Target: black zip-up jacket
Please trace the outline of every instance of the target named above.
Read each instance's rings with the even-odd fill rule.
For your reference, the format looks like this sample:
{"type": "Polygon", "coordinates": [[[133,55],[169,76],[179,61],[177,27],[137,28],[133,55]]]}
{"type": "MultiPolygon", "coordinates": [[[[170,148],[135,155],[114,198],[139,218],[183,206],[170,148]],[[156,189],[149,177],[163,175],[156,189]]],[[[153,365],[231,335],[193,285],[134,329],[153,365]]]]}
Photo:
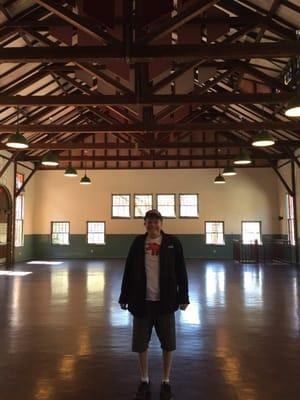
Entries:
{"type": "MultiPolygon", "coordinates": [[[[189,304],[188,285],[188,279],[182,246],[178,238],[161,230],[162,238],[159,255],[160,265],[159,279],[160,291],[160,313],[169,313],[175,311],[179,308],[179,304],[189,304]]],[[[141,318],[145,315],[146,293],[145,249],[145,241],[147,233],[136,236],[131,246],[126,261],[125,266],[119,299],[119,304],[128,304],[128,310],[135,316],[141,318]]]]}

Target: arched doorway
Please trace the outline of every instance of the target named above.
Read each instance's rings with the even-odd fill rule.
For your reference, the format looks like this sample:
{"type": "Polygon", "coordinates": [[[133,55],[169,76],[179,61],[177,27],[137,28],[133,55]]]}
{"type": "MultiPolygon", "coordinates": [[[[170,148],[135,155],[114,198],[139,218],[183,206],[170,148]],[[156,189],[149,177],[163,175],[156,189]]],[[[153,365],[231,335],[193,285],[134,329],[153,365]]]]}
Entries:
{"type": "Polygon", "coordinates": [[[12,258],[12,201],[11,196],[8,190],[4,185],[0,185],[0,265],[10,265],[12,258]]]}

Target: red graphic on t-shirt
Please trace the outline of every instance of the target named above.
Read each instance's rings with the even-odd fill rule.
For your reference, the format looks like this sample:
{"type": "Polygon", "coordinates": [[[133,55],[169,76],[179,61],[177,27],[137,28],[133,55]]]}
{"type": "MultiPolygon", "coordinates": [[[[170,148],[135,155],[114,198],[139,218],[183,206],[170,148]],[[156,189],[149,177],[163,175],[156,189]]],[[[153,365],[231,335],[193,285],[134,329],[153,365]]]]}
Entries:
{"type": "Polygon", "coordinates": [[[151,242],[147,244],[146,250],[150,250],[151,251],[151,255],[158,255],[159,253],[160,248],[160,244],[153,242],[151,242]]]}

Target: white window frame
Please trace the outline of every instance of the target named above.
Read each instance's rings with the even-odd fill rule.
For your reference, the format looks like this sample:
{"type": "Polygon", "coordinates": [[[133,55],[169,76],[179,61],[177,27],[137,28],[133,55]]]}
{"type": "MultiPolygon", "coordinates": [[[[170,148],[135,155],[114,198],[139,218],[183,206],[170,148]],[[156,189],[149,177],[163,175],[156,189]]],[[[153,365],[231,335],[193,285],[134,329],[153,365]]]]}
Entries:
{"type": "Polygon", "coordinates": [[[70,245],[70,222],[68,221],[51,221],[51,245],[56,246],[66,246],[70,245]],[[68,239],[68,243],[53,243],[53,235],[55,235],[56,234],[60,234],[64,235],[67,234],[68,239]],[[54,232],[53,227],[54,229],[54,224],[58,224],[59,223],[67,224],[68,228],[68,231],[66,232],[54,232]]]}
{"type": "Polygon", "coordinates": [[[117,194],[112,194],[111,201],[111,218],[114,219],[126,219],[131,218],[131,195],[127,193],[121,194],[115,193],[117,194]],[[124,196],[128,196],[129,200],[128,205],[123,206],[128,208],[129,215],[123,216],[118,215],[114,215],[114,207],[118,207],[118,206],[122,207],[122,205],[118,204],[114,204],[114,198],[118,196],[120,197],[124,196]]]}
{"type": "Polygon", "coordinates": [[[215,221],[205,221],[205,243],[206,245],[219,246],[224,246],[225,244],[225,225],[224,221],[217,221],[213,220],[215,221]],[[208,223],[209,224],[221,224],[222,228],[222,232],[214,232],[211,230],[210,232],[207,228],[208,223]],[[213,234],[215,233],[217,235],[221,234],[222,236],[222,242],[218,243],[219,242],[208,241],[208,234],[213,234]]]}
{"type": "Polygon", "coordinates": [[[153,209],[153,194],[134,194],[133,197],[133,208],[134,218],[135,218],[139,219],[144,218],[146,212],[149,210],[153,209]],[[143,197],[141,196],[150,197],[150,203],[149,205],[137,204],[136,200],[138,196],[143,197]],[[137,215],[137,207],[145,207],[145,210],[143,214],[141,215],[137,215]]]}
{"type": "Polygon", "coordinates": [[[92,245],[105,245],[106,243],[106,225],[105,221],[87,221],[87,244],[92,245]],[[96,231],[90,232],[89,229],[89,224],[103,224],[103,231],[96,231]],[[90,241],[90,235],[94,235],[92,234],[103,234],[103,242],[90,241]]]}
{"type": "Polygon", "coordinates": [[[257,223],[259,227],[259,236],[258,241],[257,239],[259,245],[263,244],[262,243],[262,222],[260,221],[256,221],[250,220],[248,221],[242,221],[241,225],[242,237],[242,243],[245,244],[255,244],[255,240],[251,241],[245,241],[244,238],[244,232],[243,225],[249,223],[257,223]]]}
{"type": "Polygon", "coordinates": [[[168,218],[173,219],[171,218],[176,218],[176,194],[172,193],[158,193],[157,195],[156,193],[156,198],[157,210],[161,213],[162,217],[166,219],[168,218]],[[169,204],[163,205],[159,204],[159,197],[162,196],[172,196],[174,199],[174,205],[167,205],[169,204]],[[161,207],[173,207],[174,215],[166,215],[161,209],[161,207]]]}
{"type": "Polygon", "coordinates": [[[180,193],[179,196],[179,217],[182,218],[189,218],[187,219],[194,218],[199,218],[199,197],[198,193],[180,193]],[[185,196],[191,196],[196,197],[196,205],[183,205],[182,202],[182,197],[185,196]],[[182,215],[182,208],[183,206],[188,207],[195,207],[196,213],[195,215],[182,215]]]}
{"type": "Polygon", "coordinates": [[[24,196],[25,195],[21,194],[20,195],[16,197],[16,201],[15,220],[15,244],[14,242],[15,247],[23,247],[24,245],[24,196]],[[21,202],[20,218],[17,218],[18,216],[17,210],[18,204],[18,202],[21,202]],[[18,229],[20,229],[19,233],[18,229]]]}
{"type": "Polygon", "coordinates": [[[294,246],[296,245],[295,233],[294,226],[294,207],[293,209],[294,203],[294,197],[292,196],[288,193],[286,193],[286,203],[287,221],[287,225],[288,239],[291,245],[294,246]]]}

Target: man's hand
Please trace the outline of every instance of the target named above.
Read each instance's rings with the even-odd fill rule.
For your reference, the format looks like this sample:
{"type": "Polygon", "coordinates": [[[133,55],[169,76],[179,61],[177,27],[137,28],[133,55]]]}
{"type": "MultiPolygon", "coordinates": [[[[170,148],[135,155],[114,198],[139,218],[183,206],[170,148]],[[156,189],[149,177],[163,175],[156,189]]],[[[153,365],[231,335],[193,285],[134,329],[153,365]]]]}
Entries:
{"type": "Polygon", "coordinates": [[[181,310],[185,310],[188,306],[190,304],[180,304],[179,306],[181,310]]]}
{"type": "Polygon", "coordinates": [[[128,308],[128,304],[120,304],[120,306],[123,310],[127,310],[128,308]]]}

